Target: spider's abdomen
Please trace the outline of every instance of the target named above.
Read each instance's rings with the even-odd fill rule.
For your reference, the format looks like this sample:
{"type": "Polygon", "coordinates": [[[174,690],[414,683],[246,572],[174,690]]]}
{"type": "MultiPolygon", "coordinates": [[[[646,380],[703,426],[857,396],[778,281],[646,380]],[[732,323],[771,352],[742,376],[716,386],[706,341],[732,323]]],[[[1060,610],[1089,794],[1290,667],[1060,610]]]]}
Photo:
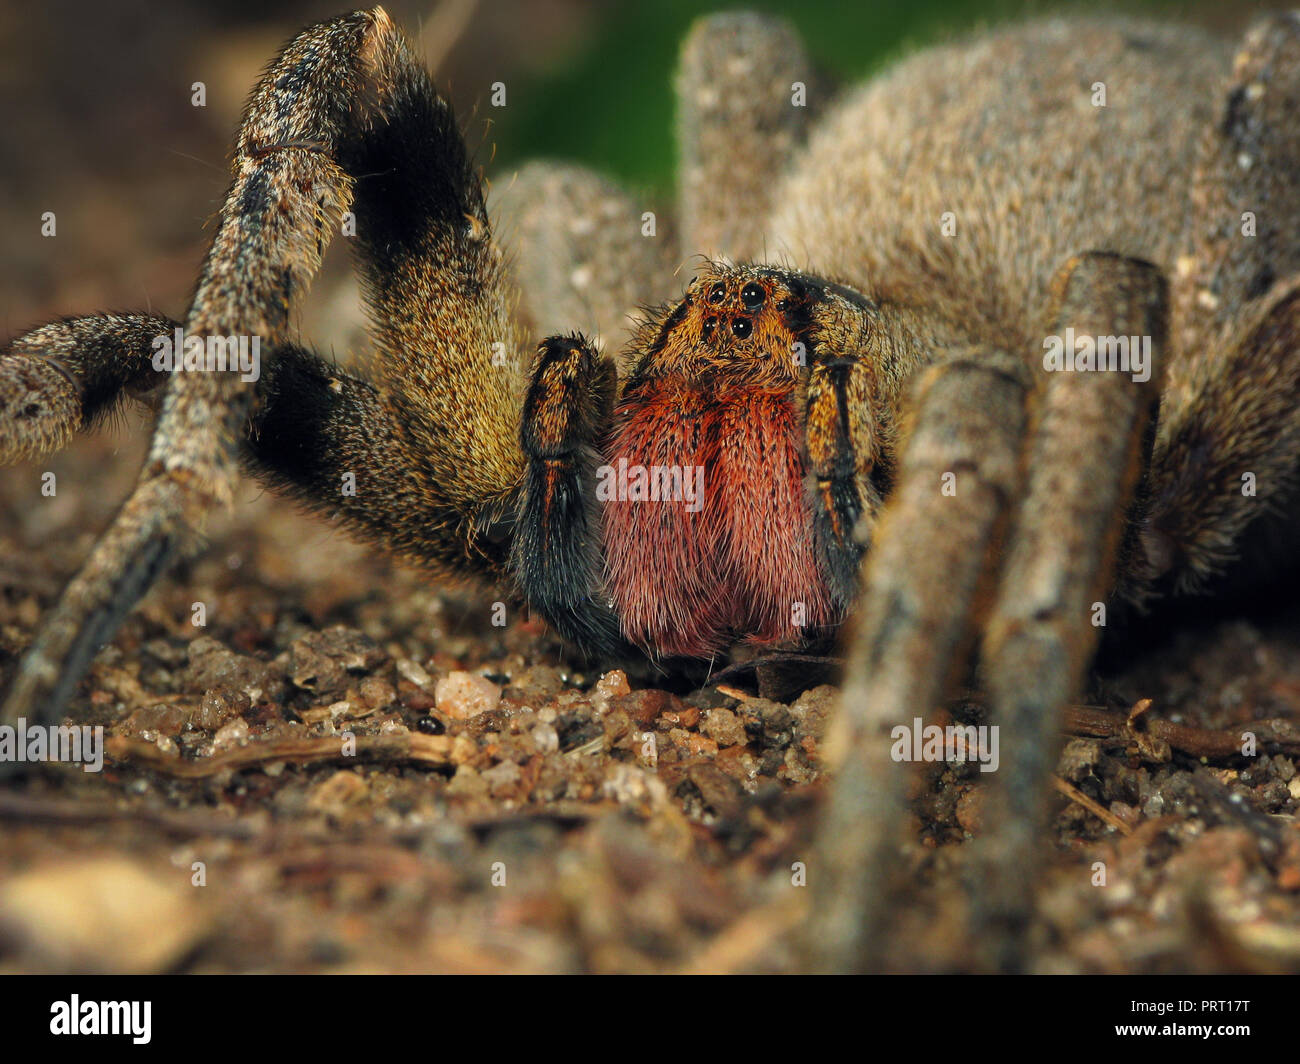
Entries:
{"type": "Polygon", "coordinates": [[[825,626],[834,620],[830,596],[814,552],[810,508],[805,492],[798,423],[791,389],[738,388],[718,393],[666,378],[645,383],[621,403],[596,495],[602,501],[607,586],[626,638],[654,655],[708,656],[741,636],[762,643],[799,644],[806,628],[825,626]]]}

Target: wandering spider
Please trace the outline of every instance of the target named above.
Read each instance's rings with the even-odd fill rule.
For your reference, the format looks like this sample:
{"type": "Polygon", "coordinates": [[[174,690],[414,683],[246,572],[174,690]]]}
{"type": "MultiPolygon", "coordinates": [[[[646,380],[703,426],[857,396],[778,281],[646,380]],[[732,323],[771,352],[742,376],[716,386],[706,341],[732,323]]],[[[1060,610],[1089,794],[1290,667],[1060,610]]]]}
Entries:
{"type": "Polygon", "coordinates": [[[228,504],[238,466],[431,570],[487,577],[511,588],[578,648],[602,657],[707,658],[739,639],[786,648],[830,636],[856,603],[830,798],[809,876],[818,898],[807,937],[814,965],[838,968],[876,964],[893,895],[903,771],[890,760],[891,733],[968,677],[973,653],[1002,741],[976,930],[1002,945],[990,963],[1019,965],[1061,708],[1077,689],[1094,650],[1099,602],[1140,607],[1157,596],[1206,594],[1275,576],[1292,542],[1300,337],[1300,140],[1300,19],[1288,14],[1260,20],[1238,50],[1198,30],[1116,20],[1039,22],[916,54],[825,109],[803,107],[799,88],[818,84],[791,29],[763,16],[727,14],[700,21],[685,44],[679,77],[681,253],[709,256],[692,282],[635,326],[618,367],[594,337],[615,337],[629,305],[667,296],[678,254],[641,235],[639,206],[607,182],[573,167],[529,166],[502,198],[517,259],[504,258],[454,116],[382,8],[313,25],[286,45],[253,92],[235,146],[232,183],[185,322],[148,315],[105,315],[53,322],[13,339],[0,362],[0,459],[9,462],[57,449],[131,395],[159,406],[152,448],[136,488],[54,608],[16,673],[3,718],[56,718],[98,648],[213,509],[228,504]],[[351,376],[290,341],[291,313],[348,211],[380,356],[377,381],[351,376]],[[266,358],[255,383],[229,372],[157,372],[155,337],[256,337],[266,358]],[[542,340],[527,375],[511,369],[528,344],[516,311],[515,283],[536,331],[583,330],[542,340]]]}

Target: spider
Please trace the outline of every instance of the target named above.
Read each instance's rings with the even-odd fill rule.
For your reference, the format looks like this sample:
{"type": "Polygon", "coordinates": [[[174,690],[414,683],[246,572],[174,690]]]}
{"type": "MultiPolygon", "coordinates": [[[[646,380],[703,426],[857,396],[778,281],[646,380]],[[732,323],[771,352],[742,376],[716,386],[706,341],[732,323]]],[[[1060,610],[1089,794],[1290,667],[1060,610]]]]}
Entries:
{"type": "Polygon", "coordinates": [[[18,669],[3,716],[56,717],[98,647],[214,508],[228,503],[237,466],[427,567],[505,583],[577,647],[597,655],[671,661],[716,655],[738,640],[789,648],[848,631],[843,705],[827,755],[834,780],[808,870],[816,898],[806,936],[812,967],[875,967],[900,883],[897,852],[904,772],[890,757],[892,729],[935,706],[974,669],[1003,739],[973,918],[997,968],[1024,964],[1047,783],[1064,703],[1076,693],[1096,645],[1099,605],[1140,607],[1159,596],[1206,594],[1276,577],[1293,542],[1300,363],[1300,17],[1282,14],[1256,22],[1238,49],[1199,30],[1115,19],[1038,21],[917,53],[826,107],[802,106],[818,79],[792,29],[769,17],[730,13],[701,20],[685,42],[679,74],[680,252],[705,257],[693,280],[672,298],[674,250],[643,236],[634,199],[578,167],[530,165],[500,198],[516,257],[505,258],[454,116],[381,8],[315,24],[288,43],[253,91],[235,145],[232,183],[185,322],[138,314],[65,319],[16,337],[0,358],[0,458],[10,461],[55,449],[132,395],[158,407],[152,447],[137,486],[53,610],[18,669]],[[348,211],[381,361],[378,380],[350,376],[290,340],[290,315],[348,211]],[[198,338],[199,367],[209,338],[258,338],[266,357],[256,382],[229,371],[160,373],[157,337],[198,338]],[[620,359],[609,354],[629,306],[664,299],[630,330],[620,359]],[[527,344],[521,316],[544,336],[525,374],[510,369],[527,344]]]}

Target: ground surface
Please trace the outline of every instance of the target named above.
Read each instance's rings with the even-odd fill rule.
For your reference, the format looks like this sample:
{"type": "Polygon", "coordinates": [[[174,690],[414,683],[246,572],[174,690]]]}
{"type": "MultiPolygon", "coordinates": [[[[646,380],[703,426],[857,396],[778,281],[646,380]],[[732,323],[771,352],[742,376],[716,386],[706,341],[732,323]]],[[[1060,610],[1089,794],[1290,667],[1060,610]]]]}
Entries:
{"type": "MultiPolygon", "coordinates": [[[[107,727],[111,760],[99,775],[64,768],[0,793],[0,965],[9,970],[514,971],[791,970],[799,965],[792,936],[806,896],[797,883],[820,790],[821,742],[836,693],[828,686],[766,700],[746,678],[677,695],[571,664],[542,626],[514,616],[503,629],[491,626],[493,594],[475,589],[452,595],[250,487],[233,515],[213,528],[209,550],[154,591],[98,660],[73,710],[107,727]],[[342,733],[356,735],[356,757],[344,756],[342,733]],[[206,627],[192,625],[194,602],[205,604],[206,627]]],[[[1294,819],[1300,788],[1293,757],[1211,758],[1209,765],[1163,745],[1153,726],[1141,737],[1072,740],[1059,770],[1108,820],[1061,796],[1055,816],[1038,967],[1055,971],[1276,970],[1300,965],[1300,848],[1294,819]]],[[[1204,623],[1164,641],[1097,687],[1112,710],[1151,697],[1147,719],[1267,736],[1300,719],[1300,636],[1294,617],[1204,623]]],[[[21,467],[0,478],[0,666],[5,673],[131,477],[139,446],[115,436],[87,441],[49,463],[61,486],[54,500],[38,496],[39,471],[21,467]]],[[[925,886],[898,924],[898,963],[943,969],[968,963],[957,883],[972,834],[979,835],[982,785],[973,765],[937,765],[915,774],[909,858],[925,886]]]]}

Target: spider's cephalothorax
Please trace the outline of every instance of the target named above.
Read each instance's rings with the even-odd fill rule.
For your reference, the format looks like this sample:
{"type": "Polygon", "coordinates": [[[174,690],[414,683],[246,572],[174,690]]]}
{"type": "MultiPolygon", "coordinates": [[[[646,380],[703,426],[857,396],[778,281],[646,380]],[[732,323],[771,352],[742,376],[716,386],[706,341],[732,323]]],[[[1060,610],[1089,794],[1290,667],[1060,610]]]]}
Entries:
{"type": "Polygon", "coordinates": [[[1266,576],[1295,557],[1300,433],[1300,16],[1262,18],[1236,52],[1203,31],[1122,20],[1048,20],[917,53],[829,107],[792,28],[757,14],[702,19],[684,46],[680,75],[680,247],[646,235],[642,203],[574,166],[529,166],[494,205],[515,255],[504,256],[454,117],[390,18],[378,7],[313,25],[289,42],[255,89],[235,145],[232,185],[183,330],[205,340],[258,336],[267,355],[259,380],[196,371],[163,378],[150,362],[151,341],[181,323],[140,313],[61,320],[16,337],[0,358],[0,461],[48,452],[131,396],[163,395],[153,446],[137,488],[48,617],[17,671],[2,720],[57,715],[99,646],[208,510],[229,498],[237,464],[419,564],[505,583],[581,648],[620,655],[710,655],[735,638],[793,644],[855,612],[832,789],[808,871],[817,896],[807,943],[822,966],[877,965],[887,942],[904,784],[888,738],[977,672],[1002,740],[973,915],[991,965],[1024,963],[1034,863],[1060,709],[1078,690],[1095,646],[1097,605],[1207,588],[1230,572],[1266,576]],[[379,355],[375,380],[351,375],[293,342],[289,317],[349,207],[379,355]],[[694,254],[732,263],[763,261],[770,250],[791,267],[712,265],[631,333],[621,373],[609,355],[629,308],[669,299],[675,267],[694,254]],[[544,339],[522,380],[501,355],[527,351],[524,324],[544,339]]]}

